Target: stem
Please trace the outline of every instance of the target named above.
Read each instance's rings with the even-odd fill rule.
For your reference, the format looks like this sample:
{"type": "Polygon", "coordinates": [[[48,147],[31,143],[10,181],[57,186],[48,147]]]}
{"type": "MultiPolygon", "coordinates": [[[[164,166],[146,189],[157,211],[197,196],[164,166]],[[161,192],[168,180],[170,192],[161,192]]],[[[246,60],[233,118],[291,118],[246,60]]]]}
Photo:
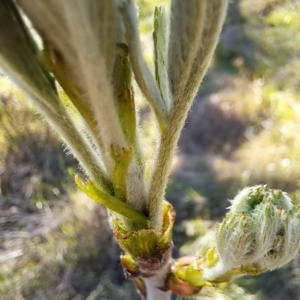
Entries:
{"type": "Polygon", "coordinates": [[[167,126],[162,138],[152,175],[150,186],[149,205],[149,214],[151,225],[159,230],[161,228],[162,220],[161,216],[162,204],[162,200],[164,197],[165,189],[167,185],[168,177],[170,173],[171,166],[177,143],[188,111],[191,105],[192,99],[189,101],[185,101],[179,102],[177,107],[174,107],[167,126]]]}
{"type": "Polygon", "coordinates": [[[171,261],[171,259],[164,267],[157,271],[157,273],[150,277],[144,278],[143,278],[146,288],[146,300],[170,300],[172,295],[172,292],[167,289],[166,291],[165,283],[167,276],[169,273],[169,269],[171,261]]]}
{"type": "MultiPolygon", "coordinates": [[[[167,282],[167,278],[169,277],[173,260],[172,255],[172,247],[169,247],[165,252],[161,253],[161,258],[155,257],[145,259],[141,258],[137,260],[137,264],[140,276],[134,280],[137,288],[143,300],[171,300],[172,292],[169,287],[167,282]],[[138,284],[141,280],[142,284],[138,284]]],[[[126,267],[124,270],[126,271],[126,267]]]]}

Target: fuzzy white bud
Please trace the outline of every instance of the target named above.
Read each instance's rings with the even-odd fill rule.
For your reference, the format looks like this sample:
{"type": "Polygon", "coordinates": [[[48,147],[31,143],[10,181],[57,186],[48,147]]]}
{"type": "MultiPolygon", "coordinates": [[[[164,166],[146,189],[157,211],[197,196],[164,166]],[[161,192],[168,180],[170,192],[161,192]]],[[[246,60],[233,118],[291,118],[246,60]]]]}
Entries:
{"type": "Polygon", "coordinates": [[[262,186],[248,187],[243,190],[231,201],[230,212],[227,214],[222,223],[217,226],[216,233],[216,243],[220,261],[214,269],[209,272],[208,277],[217,277],[232,269],[244,266],[253,266],[259,273],[281,267],[293,259],[297,253],[300,246],[300,216],[299,207],[295,207],[287,194],[279,190],[268,189],[262,186]]]}

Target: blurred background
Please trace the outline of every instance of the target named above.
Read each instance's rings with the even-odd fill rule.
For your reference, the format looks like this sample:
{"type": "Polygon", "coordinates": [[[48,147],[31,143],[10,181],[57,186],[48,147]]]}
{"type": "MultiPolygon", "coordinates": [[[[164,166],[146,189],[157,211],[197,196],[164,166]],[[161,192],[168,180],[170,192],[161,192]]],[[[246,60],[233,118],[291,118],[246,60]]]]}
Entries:
{"type": "MultiPolygon", "coordinates": [[[[176,207],[177,215],[174,231],[174,256],[203,253],[210,244],[214,226],[224,215],[230,199],[246,185],[266,184],[270,187],[287,191],[297,203],[300,199],[300,0],[232,0],[217,50],[190,113],[181,137],[174,162],[166,197],[176,207]]],[[[11,300],[27,299],[90,300],[139,299],[131,282],[124,279],[119,261],[119,249],[113,237],[108,224],[105,210],[77,190],[72,178],[77,171],[77,163],[71,155],[67,156],[61,141],[6,77],[0,74],[0,299],[11,300]]],[[[202,296],[213,297],[217,299],[234,299],[263,300],[300,299],[299,258],[283,268],[257,277],[249,277],[202,291],[202,296]]],[[[152,52],[152,22],[154,5],[169,1],[151,0],[139,0],[142,38],[146,58],[150,59],[152,52]]],[[[140,107],[146,157],[151,158],[155,138],[152,115],[137,90],[138,103],[140,107]]],[[[202,299],[197,296],[183,298],[175,295],[173,299],[202,299]]]]}

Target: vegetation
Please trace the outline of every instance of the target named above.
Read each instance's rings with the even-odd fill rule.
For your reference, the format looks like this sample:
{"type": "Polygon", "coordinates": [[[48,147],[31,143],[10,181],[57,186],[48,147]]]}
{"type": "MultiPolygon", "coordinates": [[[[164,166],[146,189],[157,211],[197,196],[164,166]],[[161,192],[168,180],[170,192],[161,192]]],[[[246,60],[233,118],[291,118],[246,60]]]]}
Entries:
{"type": "MultiPolygon", "coordinates": [[[[238,189],[242,189],[246,185],[265,184],[288,191],[295,202],[299,201],[298,181],[299,163],[297,133],[298,123],[297,104],[298,92],[295,80],[298,47],[296,38],[291,44],[282,43],[290,33],[297,31],[298,21],[294,17],[287,27],[285,17],[294,15],[300,9],[296,4],[268,2],[261,6],[258,14],[247,1],[240,1],[241,17],[235,20],[236,13],[229,14],[237,3],[231,5],[217,53],[199,96],[198,103],[193,108],[179,144],[180,151],[177,156],[174,167],[174,175],[166,196],[177,209],[177,221],[174,228],[175,250],[182,254],[190,254],[193,248],[203,254],[208,249],[205,244],[215,221],[220,220],[228,204],[227,199],[232,199],[238,189]],[[228,34],[242,25],[243,30],[236,43],[228,43],[228,34]],[[259,36],[255,33],[261,28],[259,36]],[[206,114],[198,115],[205,110],[206,114]],[[249,58],[249,48],[252,54],[249,58]]],[[[97,232],[94,222],[101,222],[103,212],[97,213],[94,205],[79,193],[70,198],[62,195],[73,194],[72,177],[76,168],[72,159],[63,157],[58,143],[46,127],[41,127],[37,116],[21,102],[15,99],[15,92],[8,92],[6,88],[2,97],[5,110],[1,119],[4,125],[2,137],[3,165],[6,170],[2,176],[2,191],[5,201],[3,211],[11,209],[33,216],[53,213],[52,217],[58,225],[41,232],[37,239],[26,234],[22,237],[6,235],[22,228],[23,233],[30,229],[19,220],[10,223],[7,217],[3,229],[3,246],[5,255],[15,249],[22,249],[22,254],[6,262],[1,270],[3,295],[9,299],[31,299],[35,297],[69,299],[77,295],[85,298],[95,287],[99,276],[117,264],[117,249],[107,266],[108,257],[100,259],[99,252],[106,253],[98,247],[111,237],[106,225],[101,225],[102,235],[97,232]],[[54,148],[49,157],[57,157],[59,168],[52,181],[45,174],[44,157],[36,167],[28,152],[45,154],[45,145],[42,140],[47,140],[47,148],[54,148]],[[31,185],[33,189],[23,208],[20,201],[14,204],[13,199],[22,199],[31,185]],[[23,158],[31,167],[29,174],[20,175],[23,158]],[[21,134],[18,127],[23,124],[21,116],[25,112],[28,127],[21,134]],[[33,141],[28,145],[22,135],[31,137],[33,141]],[[13,128],[8,127],[13,123],[7,121],[10,115],[15,119],[13,128]],[[11,178],[15,180],[19,190],[11,187],[11,178]],[[101,261],[103,265],[93,270],[96,261],[101,261]],[[10,106],[4,102],[12,98],[15,104],[10,106]],[[50,253],[45,262],[43,253],[50,253]],[[86,286],[76,285],[81,280],[86,286]],[[51,265],[51,277],[47,270],[51,265]],[[89,272],[85,267],[89,261],[89,272]],[[23,278],[22,270],[26,276],[26,282],[23,278]],[[11,163],[16,160],[17,168],[11,163]],[[26,149],[23,155],[21,145],[26,149]],[[71,175],[67,180],[66,171],[71,175]],[[42,179],[33,180],[40,175],[42,179]],[[59,287],[62,281],[66,285],[59,287]]],[[[297,292],[294,283],[294,274],[298,268],[287,267],[286,269],[265,274],[270,281],[252,278],[237,282],[247,290],[237,288],[236,284],[220,284],[218,289],[204,288],[202,294],[217,297],[215,293],[226,294],[233,299],[245,299],[250,296],[246,291],[253,293],[260,289],[257,299],[280,299],[288,294],[288,299],[297,299],[297,292]],[[271,291],[268,287],[280,281],[280,276],[285,284],[282,290],[271,291]]],[[[98,288],[89,297],[112,298],[113,285],[121,282],[117,275],[106,272],[107,279],[101,279],[98,288]]],[[[123,297],[134,298],[127,284],[119,295],[113,294],[116,299],[123,297]]],[[[146,109],[142,107],[143,117],[142,122],[146,125],[152,122],[146,109]]],[[[143,130],[152,144],[150,125],[143,130]]],[[[147,8],[144,18],[147,22],[147,8]]],[[[6,85],[8,80],[1,78],[6,85]]]]}

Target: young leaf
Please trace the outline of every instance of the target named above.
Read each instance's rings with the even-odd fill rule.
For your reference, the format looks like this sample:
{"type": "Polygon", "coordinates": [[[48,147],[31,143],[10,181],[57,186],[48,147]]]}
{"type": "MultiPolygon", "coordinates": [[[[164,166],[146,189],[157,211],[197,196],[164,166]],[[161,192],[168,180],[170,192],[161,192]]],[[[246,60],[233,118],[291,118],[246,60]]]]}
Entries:
{"type": "Polygon", "coordinates": [[[183,101],[187,98],[182,99],[185,86],[187,82],[191,69],[194,60],[199,46],[200,40],[204,26],[206,7],[208,1],[204,0],[191,0],[187,1],[177,0],[171,0],[171,18],[168,62],[168,69],[171,91],[175,102],[183,101]]]}
{"type": "Polygon", "coordinates": [[[95,122],[98,134],[101,138],[102,144],[105,148],[102,152],[104,161],[109,176],[113,168],[109,151],[111,145],[120,150],[127,147],[127,143],[118,116],[114,100],[112,81],[112,76],[116,50],[116,10],[115,1],[111,0],[95,1],[88,0],[84,1],[77,0],[71,1],[45,1],[33,0],[29,2],[25,0],[19,0],[20,4],[33,23],[43,39],[55,53],[57,53],[65,65],[69,77],[77,88],[79,88],[80,95],[91,109],[93,113],[93,120],[90,122],[95,122]]]}
{"type": "Polygon", "coordinates": [[[199,86],[205,74],[210,60],[215,50],[226,14],[228,2],[228,0],[208,0],[205,13],[205,20],[204,27],[201,39],[198,48],[197,53],[193,62],[190,74],[185,87],[184,93],[185,97],[190,98],[194,98],[199,88],[199,86]]]}
{"type": "Polygon", "coordinates": [[[51,77],[41,66],[39,60],[39,53],[38,49],[30,35],[13,1],[8,0],[0,1],[0,62],[1,66],[4,70],[24,91],[29,97],[39,112],[44,115],[66,143],[80,163],[83,165],[84,169],[91,178],[101,186],[106,189],[110,190],[110,184],[104,173],[98,156],[89,144],[79,132],[61,102],[54,87],[51,77]]]}
{"type": "Polygon", "coordinates": [[[172,99],[169,88],[168,67],[168,27],[165,7],[162,5],[156,7],[154,13],[154,30],[153,32],[154,50],[155,78],[163,101],[164,101],[167,111],[170,112],[172,104],[172,99]]]}
{"type": "Polygon", "coordinates": [[[76,175],[75,178],[76,183],[81,190],[85,192],[90,198],[101,204],[113,212],[128,218],[128,220],[132,222],[136,222],[140,227],[147,228],[147,219],[143,214],[136,210],[126,203],[100,190],[88,179],[86,184],[82,181],[79,175],[76,175]]]}
{"type": "Polygon", "coordinates": [[[133,71],[137,82],[139,86],[153,110],[162,130],[165,125],[167,114],[166,106],[165,105],[158,90],[156,83],[143,57],[140,43],[136,10],[134,0],[121,0],[119,4],[120,10],[122,14],[126,31],[126,36],[129,48],[130,58],[133,71]]]}

